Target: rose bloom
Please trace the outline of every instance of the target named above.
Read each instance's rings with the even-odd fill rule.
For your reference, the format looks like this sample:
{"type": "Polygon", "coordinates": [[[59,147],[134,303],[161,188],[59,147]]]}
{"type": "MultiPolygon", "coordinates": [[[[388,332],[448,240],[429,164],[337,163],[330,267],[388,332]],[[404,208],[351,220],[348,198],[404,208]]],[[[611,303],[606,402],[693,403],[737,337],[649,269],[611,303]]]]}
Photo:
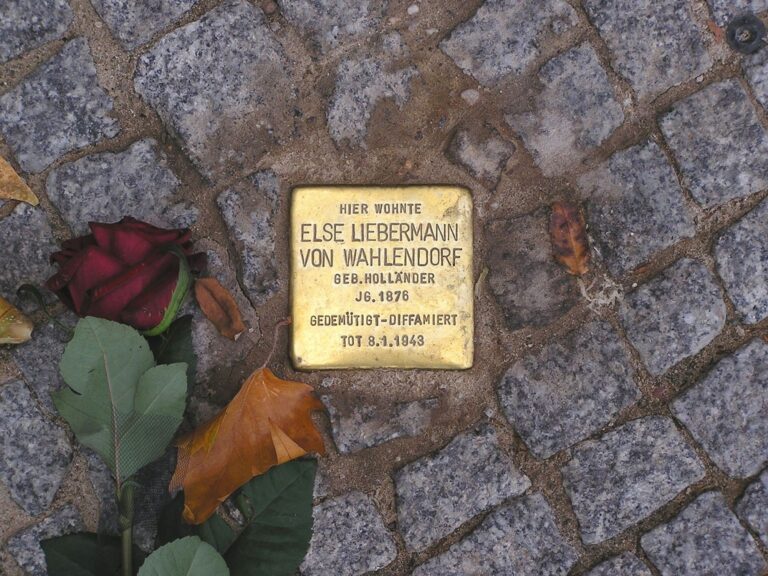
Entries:
{"type": "Polygon", "coordinates": [[[92,234],[68,240],[62,244],[62,250],[51,255],[51,261],[59,264],[59,271],[45,283],[63,302],[79,316],[94,316],[128,324],[140,330],[148,330],[161,323],[170,304],[179,276],[179,256],[167,250],[169,246],[176,245],[186,254],[191,271],[200,273],[206,265],[206,254],[200,253],[192,254],[190,232],[186,229],[169,230],[159,228],[127,216],[117,224],[89,223],[92,234]]]}

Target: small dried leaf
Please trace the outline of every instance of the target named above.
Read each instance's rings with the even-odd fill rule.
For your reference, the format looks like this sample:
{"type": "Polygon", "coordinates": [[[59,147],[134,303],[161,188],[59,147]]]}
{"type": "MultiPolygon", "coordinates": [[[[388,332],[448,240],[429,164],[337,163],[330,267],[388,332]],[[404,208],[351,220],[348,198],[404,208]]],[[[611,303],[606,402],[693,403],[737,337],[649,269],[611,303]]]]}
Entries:
{"type": "Polygon", "coordinates": [[[555,259],[561,264],[566,267],[569,273],[575,275],[582,275],[588,272],[589,252],[585,221],[583,215],[577,206],[568,202],[555,202],[552,206],[549,229],[555,259]]]}
{"type": "Polygon", "coordinates": [[[185,495],[184,518],[188,523],[199,524],[206,521],[226,498],[242,485],[273,467],[313,452],[324,454],[323,441],[310,416],[313,410],[322,410],[323,404],[315,397],[312,386],[278,378],[267,368],[259,368],[247,379],[238,393],[216,417],[179,440],[177,466],[171,482],[171,490],[182,487],[185,495]]]}
{"type": "Polygon", "coordinates": [[[0,157],[0,199],[5,200],[15,200],[25,202],[34,206],[39,204],[39,200],[36,196],[24,181],[4,158],[0,157]]]}
{"type": "Polygon", "coordinates": [[[19,344],[30,340],[34,325],[31,320],[15,307],[0,296],[0,344],[19,344]]]}
{"type": "Polygon", "coordinates": [[[246,330],[237,304],[229,292],[215,278],[202,278],[195,281],[195,297],[204,314],[214,325],[222,335],[234,341],[246,330]]]}

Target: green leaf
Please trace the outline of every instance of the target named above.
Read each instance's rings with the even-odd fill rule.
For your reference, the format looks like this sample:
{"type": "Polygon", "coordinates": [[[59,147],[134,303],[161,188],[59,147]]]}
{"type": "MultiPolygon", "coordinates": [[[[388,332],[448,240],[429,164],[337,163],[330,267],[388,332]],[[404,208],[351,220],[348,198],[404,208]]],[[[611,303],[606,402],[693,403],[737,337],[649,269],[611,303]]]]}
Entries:
{"type": "Polygon", "coordinates": [[[193,526],[182,522],[182,516],[184,504],[184,492],[180,492],[162,507],[158,520],[157,542],[161,545],[182,537],[190,535],[197,535],[204,541],[212,545],[218,552],[223,554],[230,546],[237,536],[231,527],[218,514],[214,514],[204,524],[193,526]]]}
{"type": "MultiPolygon", "coordinates": [[[[120,576],[122,563],[121,552],[121,541],[119,537],[103,536],[91,533],[75,533],[44,540],[40,544],[45,554],[48,576],[120,576]]],[[[134,565],[139,565],[143,560],[143,554],[135,545],[133,550],[134,560],[134,565]]]]}
{"type": "Polygon", "coordinates": [[[138,572],[138,576],[230,576],[230,572],[222,556],[210,545],[195,536],[189,536],[172,542],[159,548],[148,557],[138,572]]]}
{"type": "Polygon", "coordinates": [[[216,514],[201,526],[190,526],[182,523],[183,494],[179,493],[162,511],[159,522],[158,535],[160,543],[193,531],[223,554],[233,576],[293,576],[301,563],[308,548],[312,530],[312,498],[317,462],[312,459],[292,461],[272,468],[264,474],[254,478],[241,488],[234,498],[248,524],[239,534],[235,534],[226,522],[216,514]]]}
{"type": "Polygon", "coordinates": [[[157,545],[160,546],[175,540],[192,534],[197,527],[182,522],[182,515],[184,507],[184,495],[181,491],[176,494],[174,498],[164,504],[160,511],[158,518],[157,537],[157,545]]]}
{"type": "Polygon", "coordinates": [[[75,335],[66,348],[60,366],[61,372],[68,387],[52,394],[54,403],[60,413],[69,423],[80,442],[94,449],[104,460],[120,482],[160,456],[171,440],[182,419],[185,406],[186,388],[186,363],[156,366],[146,340],[135,329],[107,320],[88,317],[79,321],[75,329],[75,335]]]}
{"type": "Polygon", "coordinates": [[[230,547],[237,537],[236,533],[233,530],[221,516],[214,514],[204,523],[196,528],[197,534],[206,542],[213,546],[219,553],[224,554],[230,547]]]}
{"type": "Polygon", "coordinates": [[[307,551],[312,533],[312,496],[317,463],[314,459],[291,461],[271,469],[265,474],[255,477],[240,489],[239,504],[245,499],[248,503],[240,508],[250,522],[224,555],[233,576],[292,576],[297,570],[307,551]]]}
{"type": "Polygon", "coordinates": [[[187,379],[188,387],[191,387],[195,380],[197,359],[193,346],[192,331],[192,315],[186,315],[174,321],[166,332],[158,336],[147,338],[157,364],[169,364],[183,362],[187,364],[187,379]]]}

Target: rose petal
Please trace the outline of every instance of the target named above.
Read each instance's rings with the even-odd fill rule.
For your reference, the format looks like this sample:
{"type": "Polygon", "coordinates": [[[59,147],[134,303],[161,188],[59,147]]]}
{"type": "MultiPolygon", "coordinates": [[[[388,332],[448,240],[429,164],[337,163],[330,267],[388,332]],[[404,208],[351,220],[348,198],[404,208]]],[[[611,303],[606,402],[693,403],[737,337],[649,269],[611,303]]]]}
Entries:
{"type": "MultiPolygon", "coordinates": [[[[122,312],[130,302],[151,286],[160,276],[170,269],[178,275],[178,262],[175,256],[166,252],[156,252],[146,259],[100,286],[90,291],[90,305],[87,310],[87,314],[109,319],[118,320],[122,312]]],[[[160,304],[167,307],[170,298],[160,304]]],[[[162,295],[157,295],[157,299],[162,299],[162,295]]]]}
{"type": "MultiPolygon", "coordinates": [[[[69,261],[77,265],[67,286],[76,314],[85,314],[90,291],[125,271],[126,267],[122,262],[97,246],[90,246],[81,252],[79,257],[69,261]]],[[[61,273],[69,272],[68,265],[61,269],[61,273]]]]}
{"type": "Polygon", "coordinates": [[[158,325],[163,319],[171,299],[178,280],[178,265],[175,270],[169,269],[164,273],[147,289],[140,294],[126,307],[121,316],[121,321],[141,330],[148,330],[158,325]]]}
{"type": "Polygon", "coordinates": [[[99,245],[108,250],[129,265],[137,264],[147,257],[156,247],[177,242],[187,234],[187,230],[169,230],[158,228],[142,222],[131,219],[125,219],[119,223],[113,224],[89,223],[94,237],[99,245]]]}
{"type": "Polygon", "coordinates": [[[129,265],[136,264],[145,258],[153,251],[154,247],[143,235],[137,232],[129,231],[122,231],[114,225],[94,223],[90,224],[95,239],[98,245],[116,256],[129,265]]]}

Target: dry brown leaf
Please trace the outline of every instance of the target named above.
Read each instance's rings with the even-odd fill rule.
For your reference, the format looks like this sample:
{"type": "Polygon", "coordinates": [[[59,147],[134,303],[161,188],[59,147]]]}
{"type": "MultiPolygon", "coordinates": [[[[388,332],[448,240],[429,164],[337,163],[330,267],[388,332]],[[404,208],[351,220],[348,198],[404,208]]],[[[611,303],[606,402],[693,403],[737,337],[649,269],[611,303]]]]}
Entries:
{"type": "Polygon", "coordinates": [[[237,304],[227,289],[225,288],[215,278],[203,278],[196,280],[194,289],[196,299],[205,316],[210,320],[222,335],[234,341],[246,330],[237,304]]]}
{"type": "Polygon", "coordinates": [[[583,215],[577,206],[568,202],[555,202],[552,206],[549,228],[555,259],[568,269],[569,274],[582,275],[588,272],[589,252],[585,221],[583,215]]]}
{"type": "Polygon", "coordinates": [[[0,344],[19,344],[30,340],[34,325],[31,320],[15,307],[0,296],[0,344]]]}
{"type": "Polygon", "coordinates": [[[0,199],[5,200],[15,200],[25,202],[34,206],[39,204],[39,200],[20,176],[16,173],[12,167],[4,158],[0,157],[0,199]]]}
{"type": "Polygon", "coordinates": [[[259,368],[247,379],[238,393],[220,414],[179,441],[177,466],[171,482],[171,490],[183,488],[185,497],[184,520],[192,524],[200,524],[210,517],[221,502],[253,477],[264,473],[272,467],[311,453],[324,454],[323,441],[310,416],[313,410],[323,410],[323,404],[316,398],[310,385],[279,379],[268,368],[259,368]]]}

